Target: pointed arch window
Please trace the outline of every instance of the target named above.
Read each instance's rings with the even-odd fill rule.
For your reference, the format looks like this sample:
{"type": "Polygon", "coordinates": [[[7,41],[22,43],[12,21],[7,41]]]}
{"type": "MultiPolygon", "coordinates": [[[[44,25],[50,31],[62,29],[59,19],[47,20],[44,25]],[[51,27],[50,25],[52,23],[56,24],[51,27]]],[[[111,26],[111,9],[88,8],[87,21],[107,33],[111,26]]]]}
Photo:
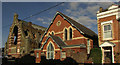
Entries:
{"type": "Polygon", "coordinates": [[[47,59],[54,59],[54,48],[52,44],[50,43],[47,49],[47,59]]]}
{"type": "Polygon", "coordinates": [[[52,35],[54,35],[54,32],[52,32],[52,35]]]}
{"type": "Polygon", "coordinates": [[[19,27],[15,26],[13,31],[14,37],[14,45],[18,44],[17,43],[18,35],[18,28],[19,27]]]}
{"type": "Polygon", "coordinates": [[[71,41],[72,37],[72,28],[70,28],[69,31],[69,38],[71,41]]]}
{"type": "Polygon", "coordinates": [[[67,29],[65,29],[65,40],[67,40],[67,29]]]}

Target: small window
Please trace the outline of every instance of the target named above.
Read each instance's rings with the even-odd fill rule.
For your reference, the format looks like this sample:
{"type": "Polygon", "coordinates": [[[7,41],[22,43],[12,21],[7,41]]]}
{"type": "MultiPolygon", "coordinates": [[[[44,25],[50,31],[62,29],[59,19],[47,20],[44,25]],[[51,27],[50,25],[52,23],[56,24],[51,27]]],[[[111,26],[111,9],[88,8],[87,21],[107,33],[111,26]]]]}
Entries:
{"type": "Polygon", "coordinates": [[[61,21],[59,21],[55,24],[58,26],[60,26],[61,25],[61,21]]]}
{"type": "Polygon", "coordinates": [[[52,32],[52,35],[54,35],[54,32],[52,32]]]}
{"type": "Polygon", "coordinates": [[[72,29],[70,27],[69,31],[70,41],[72,38],[72,29]]]}
{"type": "Polygon", "coordinates": [[[87,42],[87,53],[90,54],[90,39],[88,39],[87,42]]]}
{"type": "Polygon", "coordinates": [[[42,35],[40,34],[42,33],[38,32],[39,35],[42,35]]]}
{"type": "Polygon", "coordinates": [[[35,33],[31,33],[33,34],[33,39],[36,38],[36,37],[35,33]]]}
{"type": "Polygon", "coordinates": [[[103,29],[104,27],[103,31],[104,35],[103,33],[105,39],[106,38],[112,38],[112,33],[111,24],[107,24],[109,25],[104,25],[103,29]]]}
{"type": "Polygon", "coordinates": [[[24,31],[25,35],[26,36],[28,36],[28,30],[24,31]]]}
{"type": "Polygon", "coordinates": [[[67,29],[65,29],[65,40],[67,40],[67,29]]]}
{"type": "Polygon", "coordinates": [[[66,52],[62,52],[61,58],[66,58],[66,52]]]}
{"type": "Polygon", "coordinates": [[[39,53],[38,51],[36,57],[39,58],[39,53]]]}
{"type": "Polygon", "coordinates": [[[20,51],[20,49],[17,49],[18,54],[20,51]]]}

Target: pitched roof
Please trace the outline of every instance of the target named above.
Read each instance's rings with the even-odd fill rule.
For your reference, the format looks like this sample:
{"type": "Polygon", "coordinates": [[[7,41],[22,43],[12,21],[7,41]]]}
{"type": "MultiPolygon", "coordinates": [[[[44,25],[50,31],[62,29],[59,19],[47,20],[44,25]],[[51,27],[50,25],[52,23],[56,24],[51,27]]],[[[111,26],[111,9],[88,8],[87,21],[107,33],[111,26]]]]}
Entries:
{"type": "Polygon", "coordinates": [[[60,37],[54,35],[50,35],[55,42],[60,46],[62,47],[67,45],[61,40],[63,39],[60,39],[60,37]]]}
{"type": "Polygon", "coordinates": [[[60,13],[62,15],[74,26],[85,34],[86,34],[93,37],[93,36],[97,36],[97,34],[88,28],[79,23],[67,16],[60,12],[57,13],[60,13]]]}
{"type": "Polygon", "coordinates": [[[112,46],[116,46],[116,44],[111,42],[107,40],[108,41],[104,41],[100,46],[101,47],[112,46]]]}
{"type": "Polygon", "coordinates": [[[49,35],[47,39],[46,38],[46,42],[42,45],[41,50],[45,44],[46,44],[48,39],[51,38],[52,38],[54,42],[59,46],[57,47],[63,48],[61,47],[66,47],[67,46],[66,43],[64,43],[60,37],[53,35],[49,35]]]}
{"type": "Polygon", "coordinates": [[[43,47],[47,42],[47,40],[51,37],[53,40],[58,46],[58,47],[63,48],[75,47],[86,48],[86,45],[85,44],[73,45],[65,45],[67,44],[63,41],[62,40],[60,37],[53,35],[49,35],[47,39],[46,38],[46,42],[42,45],[41,49],[43,49],[43,47]]]}

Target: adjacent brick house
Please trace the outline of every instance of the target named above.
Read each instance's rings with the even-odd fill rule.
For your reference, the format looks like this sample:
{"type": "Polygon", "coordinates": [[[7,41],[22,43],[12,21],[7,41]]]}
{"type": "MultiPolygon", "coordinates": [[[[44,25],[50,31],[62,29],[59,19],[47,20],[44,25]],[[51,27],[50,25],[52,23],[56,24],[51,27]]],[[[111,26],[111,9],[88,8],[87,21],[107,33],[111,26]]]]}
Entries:
{"type": "Polygon", "coordinates": [[[18,14],[16,14],[15,13],[14,18],[12,25],[11,25],[9,34],[8,39],[5,45],[4,54],[4,55],[8,55],[10,57],[8,58],[16,57],[14,58],[19,58],[27,54],[31,54],[29,53],[34,50],[36,47],[37,49],[39,45],[39,41],[42,35],[46,29],[45,27],[40,26],[33,24],[31,23],[33,22],[26,22],[22,20],[18,19],[18,14]]]}
{"type": "Polygon", "coordinates": [[[68,57],[70,57],[77,61],[79,63],[85,63],[87,60],[87,58],[90,53],[91,48],[93,48],[93,45],[97,44],[97,34],[95,33],[91,30],[77,22],[65,15],[60,12],[57,12],[53,19],[51,23],[45,32],[42,38],[40,43],[41,45],[39,49],[35,49],[36,63],[40,63],[40,62],[42,59],[41,60],[41,56],[45,56],[47,60],[52,59],[58,59],[63,60],[67,58],[68,57]],[[77,55],[77,56],[74,55],[78,54],[77,55]],[[80,59],[81,57],[81,61],[80,59]]]}
{"type": "Polygon", "coordinates": [[[100,9],[97,13],[97,18],[98,28],[98,32],[99,46],[101,47],[102,53],[102,63],[120,63],[120,58],[119,60],[120,56],[120,6],[118,5],[111,5],[109,8],[105,9],[104,10],[101,6],[100,9]]]}

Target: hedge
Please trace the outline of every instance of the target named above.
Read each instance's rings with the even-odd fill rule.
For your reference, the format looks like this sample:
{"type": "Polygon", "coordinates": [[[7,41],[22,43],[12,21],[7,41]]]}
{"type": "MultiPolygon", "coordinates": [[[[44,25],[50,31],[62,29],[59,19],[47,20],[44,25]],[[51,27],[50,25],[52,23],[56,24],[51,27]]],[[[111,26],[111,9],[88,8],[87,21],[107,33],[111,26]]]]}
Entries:
{"type": "Polygon", "coordinates": [[[91,48],[91,52],[90,56],[92,59],[93,63],[102,63],[102,52],[100,48],[93,48],[92,50],[91,48]]]}

